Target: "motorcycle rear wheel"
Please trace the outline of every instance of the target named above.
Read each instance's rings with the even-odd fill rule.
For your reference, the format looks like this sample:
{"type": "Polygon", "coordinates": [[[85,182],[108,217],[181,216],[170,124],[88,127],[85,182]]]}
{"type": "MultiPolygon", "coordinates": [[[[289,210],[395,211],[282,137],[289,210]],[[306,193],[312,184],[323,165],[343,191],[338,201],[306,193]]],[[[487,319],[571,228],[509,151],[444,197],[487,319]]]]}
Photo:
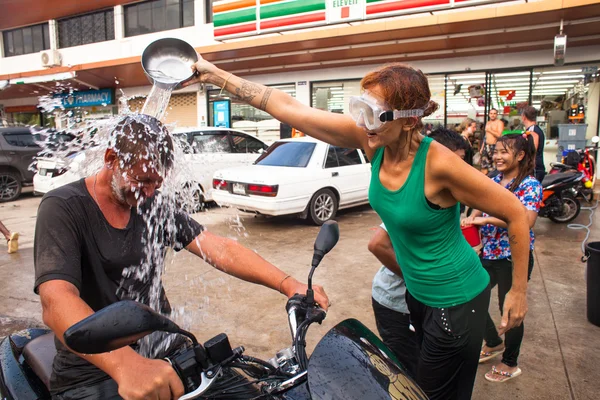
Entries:
{"type": "Polygon", "coordinates": [[[579,215],[581,207],[579,200],[569,195],[563,195],[561,202],[561,209],[562,211],[560,215],[548,215],[549,219],[556,223],[567,223],[573,220],[579,215]]]}

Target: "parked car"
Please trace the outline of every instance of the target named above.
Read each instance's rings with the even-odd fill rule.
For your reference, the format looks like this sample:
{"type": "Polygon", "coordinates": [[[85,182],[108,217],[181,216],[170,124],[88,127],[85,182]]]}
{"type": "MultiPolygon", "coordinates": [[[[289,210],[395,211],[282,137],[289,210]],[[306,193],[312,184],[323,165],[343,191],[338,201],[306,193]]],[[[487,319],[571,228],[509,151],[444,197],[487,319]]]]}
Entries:
{"type": "Polygon", "coordinates": [[[320,225],[333,218],[338,210],[368,203],[368,191],[370,179],[370,165],[362,151],[329,145],[312,137],[278,140],[250,166],[224,169],[216,172],[213,179],[213,198],[219,205],[230,206],[245,211],[274,216],[296,214],[303,218],[309,218],[313,223],[320,225]]]}
{"type": "Polygon", "coordinates": [[[267,144],[261,140],[242,131],[227,128],[207,127],[199,128],[179,128],[174,131],[174,135],[185,141],[189,147],[187,148],[186,161],[192,168],[193,181],[188,183],[197,189],[194,194],[199,207],[203,202],[213,201],[212,176],[219,169],[230,167],[247,166],[252,164],[257,158],[262,153],[268,148],[267,144]]]}
{"type": "Polygon", "coordinates": [[[15,200],[19,197],[23,186],[29,186],[32,184],[34,172],[32,164],[41,148],[37,143],[43,140],[43,136],[30,128],[24,127],[7,127],[5,128],[0,128],[0,202],[5,202],[15,200]]]}

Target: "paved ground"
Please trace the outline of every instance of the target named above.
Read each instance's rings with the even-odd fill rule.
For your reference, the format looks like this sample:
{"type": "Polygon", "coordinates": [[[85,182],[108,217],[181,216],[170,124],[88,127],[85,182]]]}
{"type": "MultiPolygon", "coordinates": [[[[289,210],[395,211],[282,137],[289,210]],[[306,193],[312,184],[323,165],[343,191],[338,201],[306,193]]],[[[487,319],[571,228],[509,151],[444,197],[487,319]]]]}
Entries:
{"type": "MultiPolygon", "coordinates": [[[[600,363],[600,329],[586,321],[584,265],[580,260],[580,244],[585,234],[540,218],[536,226],[537,236],[536,263],[529,289],[529,311],[520,361],[523,376],[504,384],[491,384],[482,377],[491,365],[481,365],[473,399],[597,399],[600,391],[600,373],[596,368],[600,363]]],[[[190,254],[183,252],[170,257],[165,283],[172,305],[183,310],[178,321],[187,326],[204,341],[221,332],[227,332],[233,345],[245,345],[248,354],[269,358],[278,350],[291,344],[284,307],[285,299],[273,291],[241,282],[215,270],[190,254]]],[[[367,244],[373,229],[380,223],[377,216],[368,206],[341,212],[337,219],[340,225],[341,239],[337,247],[326,257],[314,277],[315,282],[324,286],[332,300],[333,305],[323,325],[312,328],[308,335],[309,347],[337,322],[353,316],[374,330],[375,326],[370,305],[371,280],[378,267],[377,261],[367,252],[367,244]]],[[[297,220],[257,218],[241,213],[239,219],[234,211],[215,208],[195,216],[212,231],[235,238],[281,268],[299,278],[305,278],[308,274],[313,242],[319,229],[297,220]]],[[[20,253],[8,255],[0,246],[0,336],[12,331],[41,321],[39,298],[32,292],[33,274],[32,246],[36,211],[40,199],[26,195],[17,202],[0,205],[0,219],[11,229],[18,230],[22,235],[20,253]]],[[[596,221],[591,240],[600,240],[600,221],[596,221]]],[[[583,211],[577,222],[587,223],[587,212],[583,211]]],[[[492,300],[492,309],[498,321],[497,301],[492,300]]]]}

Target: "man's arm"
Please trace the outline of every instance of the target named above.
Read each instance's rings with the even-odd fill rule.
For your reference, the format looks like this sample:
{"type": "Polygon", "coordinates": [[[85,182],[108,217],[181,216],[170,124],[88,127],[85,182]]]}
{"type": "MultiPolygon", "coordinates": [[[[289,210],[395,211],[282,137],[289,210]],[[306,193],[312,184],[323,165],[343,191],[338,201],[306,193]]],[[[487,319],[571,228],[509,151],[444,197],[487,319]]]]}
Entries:
{"type": "Polygon", "coordinates": [[[396,255],[388,233],[380,227],[378,227],[376,232],[369,242],[368,249],[384,266],[403,279],[403,275],[401,269],[397,261],[396,255]]]}
{"type": "MultiPolygon", "coordinates": [[[[180,397],[184,394],[183,384],[173,368],[166,362],[162,360],[151,360],[138,355],[131,347],[127,346],[111,352],[93,355],[82,354],[71,351],[93,364],[105,372],[117,382],[120,395],[126,399],[136,399],[155,398],[167,400],[180,397]]],[[[80,298],[78,289],[71,283],[60,280],[51,280],[40,284],[39,291],[43,313],[43,321],[55,334],[58,339],[65,345],[63,336],[65,331],[71,326],[94,313],[92,309],[80,298]]]]}
{"type": "MultiPolygon", "coordinates": [[[[243,246],[236,241],[215,235],[207,231],[203,231],[185,248],[189,251],[200,257],[216,268],[228,274],[249,282],[259,284],[281,292],[289,298],[298,293],[302,294],[306,292],[307,285],[301,283],[265,260],[253,251],[243,246]]],[[[329,301],[322,287],[317,285],[313,285],[315,300],[323,309],[327,310],[329,301]]]]}

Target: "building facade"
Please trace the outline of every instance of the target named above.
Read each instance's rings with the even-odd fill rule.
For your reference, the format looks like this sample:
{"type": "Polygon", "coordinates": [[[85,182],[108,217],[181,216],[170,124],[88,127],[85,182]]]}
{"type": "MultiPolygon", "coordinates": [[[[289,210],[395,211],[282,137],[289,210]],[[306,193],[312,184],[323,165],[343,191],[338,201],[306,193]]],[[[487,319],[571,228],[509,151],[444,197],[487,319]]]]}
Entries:
{"type": "MultiPolygon", "coordinates": [[[[519,108],[528,103],[541,110],[538,121],[550,139],[557,136],[559,123],[586,122],[588,139],[598,134],[600,86],[597,69],[600,62],[600,2],[596,0],[189,0],[98,0],[90,3],[73,0],[24,0],[10,3],[0,18],[0,108],[4,122],[61,126],[68,122],[109,117],[127,108],[138,111],[151,88],[140,66],[140,56],[144,48],[157,38],[174,37],[187,41],[205,58],[227,70],[285,91],[305,104],[335,112],[347,112],[349,96],[360,94],[360,79],[367,71],[389,62],[404,62],[419,68],[428,75],[433,98],[441,108],[425,122],[453,126],[468,117],[484,123],[489,109],[496,108],[511,127],[520,125],[519,108]],[[585,119],[569,120],[571,106],[583,106],[585,119]],[[566,51],[555,51],[555,40],[560,44],[566,37],[566,51]]],[[[223,125],[242,129],[257,135],[279,129],[279,122],[214,87],[195,85],[173,93],[165,122],[182,126],[223,125]],[[226,121],[215,121],[215,110],[225,104],[229,114],[226,121]]]]}

